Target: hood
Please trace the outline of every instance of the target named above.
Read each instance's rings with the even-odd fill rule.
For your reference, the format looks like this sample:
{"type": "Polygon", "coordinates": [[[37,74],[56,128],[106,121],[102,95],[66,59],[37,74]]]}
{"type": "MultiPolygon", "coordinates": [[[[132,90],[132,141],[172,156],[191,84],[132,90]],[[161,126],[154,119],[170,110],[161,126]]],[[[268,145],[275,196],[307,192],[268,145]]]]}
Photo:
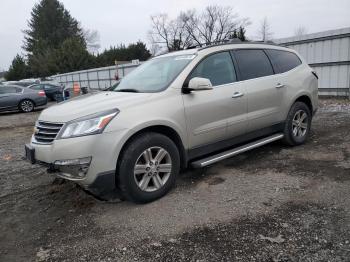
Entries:
{"type": "Polygon", "coordinates": [[[126,107],[141,103],[153,95],[149,93],[138,93],[116,92],[99,92],[101,93],[84,95],[66,101],[50,107],[44,110],[39,117],[39,120],[53,122],[61,122],[63,123],[69,121],[92,114],[112,109],[117,108],[122,111],[126,107]]]}

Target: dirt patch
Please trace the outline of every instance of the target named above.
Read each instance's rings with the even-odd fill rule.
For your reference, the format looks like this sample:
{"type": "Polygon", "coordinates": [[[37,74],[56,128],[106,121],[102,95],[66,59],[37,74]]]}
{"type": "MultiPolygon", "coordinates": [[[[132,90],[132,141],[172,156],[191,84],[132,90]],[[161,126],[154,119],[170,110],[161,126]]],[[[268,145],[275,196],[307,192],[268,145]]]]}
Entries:
{"type": "Polygon", "coordinates": [[[163,198],[147,205],[137,205],[127,202],[109,202],[99,201],[74,184],[57,179],[43,168],[31,165],[23,160],[23,145],[29,141],[34,123],[40,111],[28,114],[9,113],[0,115],[0,261],[212,261],[347,261],[350,256],[350,168],[350,114],[346,100],[320,100],[321,106],[314,120],[310,138],[306,144],[298,147],[287,147],[278,142],[245,153],[203,169],[189,170],[182,173],[178,179],[176,188],[163,198]]]}
{"type": "Polygon", "coordinates": [[[212,178],[211,178],[207,181],[208,185],[217,185],[222,183],[226,180],[220,177],[214,177],[212,178]]]}
{"type": "Polygon", "coordinates": [[[151,241],[141,245],[136,245],[125,253],[113,257],[121,259],[133,256],[137,259],[151,261],[156,258],[160,261],[245,261],[346,261],[350,255],[350,246],[349,239],[350,235],[349,220],[345,218],[346,214],[343,210],[306,203],[296,203],[290,202],[266,215],[254,217],[246,216],[228,223],[202,227],[182,234],[172,241],[168,240],[162,241],[155,247],[151,241]],[[138,258],[133,254],[139,254],[138,258]],[[168,256],[170,250],[172,255],[168,256]]]}

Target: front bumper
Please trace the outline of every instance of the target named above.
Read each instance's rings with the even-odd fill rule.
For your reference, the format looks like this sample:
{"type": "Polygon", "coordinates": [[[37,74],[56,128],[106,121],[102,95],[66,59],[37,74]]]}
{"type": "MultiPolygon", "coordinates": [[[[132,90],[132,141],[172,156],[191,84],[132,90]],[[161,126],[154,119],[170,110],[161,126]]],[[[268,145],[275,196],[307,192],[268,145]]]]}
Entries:
{"type": "Polygon", "coordinates": [[[111,174],[115,175],[117,160],[121,149],[124,143],[124,138],[128,131],[125,129],[119,131],[103,133],[102,134],[55,140],[50,144],[37,144],[33,138],[29,146],[33,149],[33,153],[34,162],[48,167],[48,171],[54,173],[58,176],[75,182],[79,184],[84,188],[90,191],[105,191],[105,189],[95,189],[99,186],[107,187],[110,189],[111,185],[115,188],[115,181],[110,177],[108,181],[114,184],[107,183],[106,185],[98,181],[105,181],[106,174],[111,174]],[[77,176],[77,169],[83,167],[85,174],[82,176],[77,176]],[[75,160],[91,158],[90,163],[79,163],[75,160]],[[67,166],[67,161],[74,161],[69,163],[67,166]],[[105,178],[98,178],[103,175],[105,178]],[[75,170],[73,175],[71,170],[75,170]]]}
{"type": "MultiPolygon", "coordinates": [[[[116,170],[110,170],[112,171],[100,173],[96,175],[96,179],[89,185],[83,188],[99,198],[107,200],[111,198],[120,197],[120,192],[116,188],[116,170]]],[[[37,160],[33,157],[35,150],[29,145],[25,145],[26,158],[33,164],[38,164],[47,167],[48,173],[53,173],[62,178],[69,180],[78,181],[73,179],[71,173],[76,172],[76,168],[69,171],[69,169],[64,172],[54,164],[47,163],[37,160]]]]}

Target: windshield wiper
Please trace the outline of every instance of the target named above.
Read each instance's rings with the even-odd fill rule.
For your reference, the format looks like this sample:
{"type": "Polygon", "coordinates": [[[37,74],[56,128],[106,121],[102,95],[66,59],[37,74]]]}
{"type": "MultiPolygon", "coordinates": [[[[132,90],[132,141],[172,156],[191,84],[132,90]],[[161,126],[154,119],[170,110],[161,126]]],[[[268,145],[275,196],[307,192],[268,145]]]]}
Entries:
{"type": "Polygon", "coordinates": [[[116,89],[113,91],[118,92],[132,92],[137,93],[140,91],[136,89],[116,89]]]}

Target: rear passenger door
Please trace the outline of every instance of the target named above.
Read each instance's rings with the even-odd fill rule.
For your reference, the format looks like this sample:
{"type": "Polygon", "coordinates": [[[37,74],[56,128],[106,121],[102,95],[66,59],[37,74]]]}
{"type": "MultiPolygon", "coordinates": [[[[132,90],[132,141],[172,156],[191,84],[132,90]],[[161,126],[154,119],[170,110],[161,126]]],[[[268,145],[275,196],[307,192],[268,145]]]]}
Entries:
{"type": "Polygon", "coordinates": [[[233,52],[235,60],[238,66],[240,79],[245,84],[248,107],[248,112],[247,116],[248,120],[248,124],[247,131],[253,131],[268,127],[281,122],[280,115],[281,103],[284,91],[280,82],[279,76],[274,74],[274,71],[270,61],[263,49],[242,49],[240,50],[234,50],[233,52]]]}

